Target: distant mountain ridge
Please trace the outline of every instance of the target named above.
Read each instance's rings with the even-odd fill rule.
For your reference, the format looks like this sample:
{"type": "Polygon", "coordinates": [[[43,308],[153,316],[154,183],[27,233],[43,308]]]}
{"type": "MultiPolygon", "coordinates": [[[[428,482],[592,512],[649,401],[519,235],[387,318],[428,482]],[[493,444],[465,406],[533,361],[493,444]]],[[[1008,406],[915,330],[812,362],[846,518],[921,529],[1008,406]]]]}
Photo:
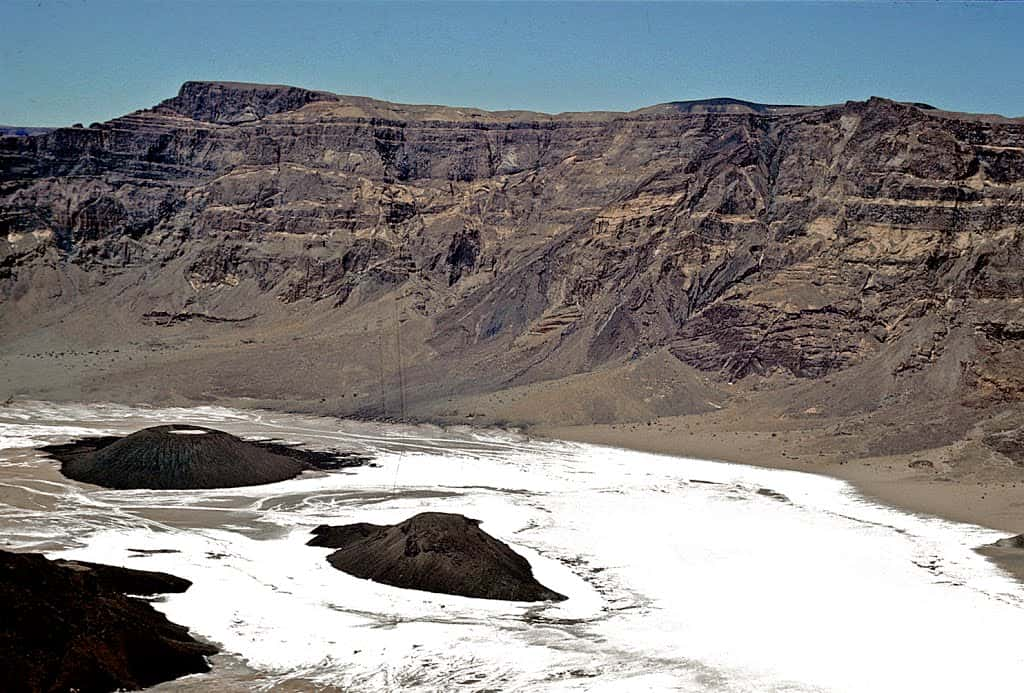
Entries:
{"type": "Polygon", "coordinates": [[[674,111],[679,113],[696,114],[727,113],[739,114],[743,113],[776,114],[805,109],[814,108],[813,106],[799,105],[786,105],[757,103],[733,98],[722,97],[694,100],[676,101],[660,104],[639,110],[639,112],[661,112],[674,111]]]}
{"type": "Polygon", "coordinates": [[[52,131],[57,128],[37,127],[31,127],[0,125],[0,137],[7,136],[33,136],[47,133],[52,131]]]}

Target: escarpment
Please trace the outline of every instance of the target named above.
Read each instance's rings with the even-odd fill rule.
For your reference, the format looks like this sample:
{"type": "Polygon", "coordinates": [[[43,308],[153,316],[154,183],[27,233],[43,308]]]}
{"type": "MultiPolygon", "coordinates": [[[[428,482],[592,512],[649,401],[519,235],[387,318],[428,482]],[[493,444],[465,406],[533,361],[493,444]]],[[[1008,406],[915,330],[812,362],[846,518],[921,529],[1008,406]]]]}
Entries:
{"type": "MultiPolygon", "coordinates": [[[[1024,121],[949,112],[881,99],[819,107],[769,106],[725,99],[667,104],[629,113],[542,114],[402,105],[288,87],[191,82],[168,102],[105,123],[0,141],[0,323],[6,350],[24,352],[30,336],[59,331],[77,349],[99,349],[111,341],[94,323],[100,315],[136,344],[167,343],[169,349],[212,347],[190,362],[185,393],[325,399],[336,413],[393,417],[408,408],[626,365],[656,354],[677,360],[682,383],[793,385],[850,379],[847,398],[802,395],[805,405],[845,412],[942,396],[958,408],[975,409],[1018,402],[1024,389],[1019,308],[1024,289],[1024,121]],[[151,315],[203,316],[203,320],[152,320],[151,315]],[[307,365],[327,358],[322,371],[307,365]]],[[[647,414],[701,412],[707,398],[637,394],[637,407],[647,414]],[[685,412],[662,403],[686,401],[685,412]]],[[[155,377],[126,362],[115,363],[112,378],[127,384],[155,377]]],[[[109,388],[111,376],[82,376],[85,390],[109,388]]],[[[182,370],[185,354],[147,358],[182,370]]]]}

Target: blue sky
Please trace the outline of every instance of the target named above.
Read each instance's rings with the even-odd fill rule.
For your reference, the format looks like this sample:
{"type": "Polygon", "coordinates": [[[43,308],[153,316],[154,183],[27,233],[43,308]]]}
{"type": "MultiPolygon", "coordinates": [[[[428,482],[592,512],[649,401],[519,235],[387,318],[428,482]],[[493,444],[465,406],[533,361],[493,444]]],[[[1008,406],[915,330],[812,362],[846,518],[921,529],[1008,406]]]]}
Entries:
{"type": "Polygon", "coordinates": [[[878,95],[953,109],[1024,116],[1024,6],[1011,3],[916,2],[886,3],[533,3],[380,3],[240,1],[117,2],[98,0],[5,0],[0,8],[0,123],[45,126],[104,120],[171,97],[185,79],[214,79],[282,83],[404,102],[559,111],[600,109],[625,110],[667,101],[723,96],[773,103],[832,103],[878,95]]]}

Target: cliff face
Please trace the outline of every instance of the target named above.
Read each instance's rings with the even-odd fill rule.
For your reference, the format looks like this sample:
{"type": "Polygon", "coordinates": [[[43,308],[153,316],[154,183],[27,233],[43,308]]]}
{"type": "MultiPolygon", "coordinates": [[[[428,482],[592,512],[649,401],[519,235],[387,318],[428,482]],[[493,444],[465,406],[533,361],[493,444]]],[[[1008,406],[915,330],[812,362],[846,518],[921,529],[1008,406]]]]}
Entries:
{"type": "MultiPolygon", "coordinates": [[[[0,327],[7,350],[22,348],[27,335],[57,330],[75,343],[93,347],[114,341],[98,333],[97,318],[133,338],[241,335],[273,352],[274,345],[335,364],[353,391],[341,413],[396,413],[373,392],[401,365],[408,404],[466,392],[483,392],[610,367],[655,354],[670,354],[705,385],[813,382],[843,374],[859,383],[856,397],[828,399],[838,410],[933,395],[973,408],[1021,399],[1024,320],[1024,121],[951,113],[879,99],[824,107],[764,106],[729,100],[668,104],[635,112],[550,115],[394,104],[286,87],[189,82],[174,99],[108,123],[0,141],[0,327]]],[[[226,375],[205,390],[229,393],[226,375]]],[[[260,359],[248,353],[249,369],[260,370],[260,359]]]]}

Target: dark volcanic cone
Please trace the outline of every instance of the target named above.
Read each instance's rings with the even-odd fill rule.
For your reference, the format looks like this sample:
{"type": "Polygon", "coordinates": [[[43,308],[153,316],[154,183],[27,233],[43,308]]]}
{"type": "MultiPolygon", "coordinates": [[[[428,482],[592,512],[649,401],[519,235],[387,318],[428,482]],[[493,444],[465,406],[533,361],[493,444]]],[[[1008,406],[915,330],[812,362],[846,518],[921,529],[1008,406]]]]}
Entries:
{"type": "Polygon", "coordinates": [[[62,462],[61,473],[75,480],[115,489],[191,489],[233,487],[271,483],[293,478],[307,468],[300,460],[274,453],[221,431],[195,426],[169,425],[144,429],[93,450],[68,451],[63,454],[50,448],[49,452],[62,462]]]}
{"type": "Polygon", "coordinates": [[[397,525],[383,526],[360,523],[342,526],[320,526],[313,531],[315,537],[307,544],[338,549],[327,560],[336,568],[352,575],[399,587],[478,598],[517,601],[563,600],[567,597],[550,590],[535,580],[529,562],[505,544],[482,531],[478,521],[456,514],[430,512],[419,514],[397,525]]]}
{"type": "Polygon", "coordinates": [[[178,588],[180,579],[169,575],[81,563],[49,560],[38,554],[13,553],[0,550],[0,689],[6,693],[77,690],[83,693],[143,688],[189,674],[207,672],[210,668],[204,656],[216,654],[216,647],[193,640],[185,627],[172,623],[143,600],[124,595],[114,584],[133,590],[137,586],[146,591],[163,583],[178,588]]]}
{"type": "Polygon", "coordinates": [[[45,446],[40,449],[61,462],[61,472],[71,479],[115,489],[193,489],[235,487],[271,483],[293,478],[306,469],[335,469],[363,464],[367,458],[347,453],[313,451],[289,446],[278,441],[246,441],[224,432],[199,426],[166,425],[143,429],[125,437],[93,437],[66,444],[45,446]]]}

